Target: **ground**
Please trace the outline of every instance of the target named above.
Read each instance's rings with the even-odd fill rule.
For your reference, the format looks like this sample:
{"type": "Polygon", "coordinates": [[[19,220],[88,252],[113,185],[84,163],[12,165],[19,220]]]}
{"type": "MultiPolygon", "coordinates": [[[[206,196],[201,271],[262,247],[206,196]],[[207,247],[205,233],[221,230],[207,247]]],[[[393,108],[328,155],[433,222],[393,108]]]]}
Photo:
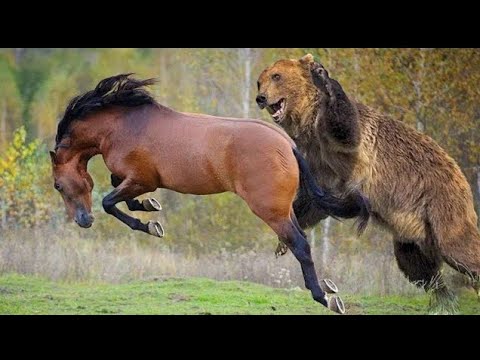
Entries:
{"type": "MultiPolygon", "coordinates": [[[[233,281],[217,281],[203,278],[169,279],[153,279],[122,284],[63,283],[55,282],[32,276],[10,274],[0,276],[0,314],[273,314],[333,314],[328,310],[314,302],[307,291],[298,289],[288,290],[276,289],[253,283],[233,281]]],[[[427,296],[389,296],[383,297],[371,296],[343,295],[348,314],[424,314],[428,301],[427,296]]],[[[460,314],[480,314],[480,303],[472,292],[463,292],[460,297],[460,314]]]]}

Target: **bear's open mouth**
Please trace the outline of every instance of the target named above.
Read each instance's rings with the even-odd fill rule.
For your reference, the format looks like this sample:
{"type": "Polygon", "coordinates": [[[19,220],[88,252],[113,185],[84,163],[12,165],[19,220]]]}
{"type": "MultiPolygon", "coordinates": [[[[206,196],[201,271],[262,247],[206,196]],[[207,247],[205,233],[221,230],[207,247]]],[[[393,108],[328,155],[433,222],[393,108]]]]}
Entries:
{"type": "Polygon", "coordinates": [[[275,103],[268,106],[267,107],[268,112],[270,113],[276,123],[280,123],[283,118],[285,114],[286,104],[286,100],[283,98],[276,103],[275,103]]]}

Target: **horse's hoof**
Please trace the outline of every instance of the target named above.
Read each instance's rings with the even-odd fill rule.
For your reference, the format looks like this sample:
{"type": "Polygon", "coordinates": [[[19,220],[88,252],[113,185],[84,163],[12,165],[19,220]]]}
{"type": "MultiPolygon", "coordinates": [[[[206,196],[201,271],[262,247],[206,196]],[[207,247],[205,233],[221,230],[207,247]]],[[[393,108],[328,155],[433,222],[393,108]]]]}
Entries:
{"type": "Polygon", "coordinates": [[[165,234],[163,227],[158,221],[149,221],[147,224],[149,234],[162,238],[165,234]]]}
{"type": "Polygon", "coordinates": [[[161,205],[157,200],[153,198],[148,198],[150,199],[144,199],[142,202],[143,207],[148,211],[158,211],[162,210],[162,206],[161,205]]]}
{"type": "Polygon", "coordinates": [[[333,281],[329,279],[324,279],[320,282],[320,286],[324,292],[331,294],[334,294],[338,292],[338,288],[337,287],[333,281]]]}
{"type": "Polygon", "coordinates": [[[342,300],[339,296],[335,295],[334,296],[327,298],[328,308],[333,311],[340,314],[344,314],[345,312],[345,308],[344,304],[342,300]]]}

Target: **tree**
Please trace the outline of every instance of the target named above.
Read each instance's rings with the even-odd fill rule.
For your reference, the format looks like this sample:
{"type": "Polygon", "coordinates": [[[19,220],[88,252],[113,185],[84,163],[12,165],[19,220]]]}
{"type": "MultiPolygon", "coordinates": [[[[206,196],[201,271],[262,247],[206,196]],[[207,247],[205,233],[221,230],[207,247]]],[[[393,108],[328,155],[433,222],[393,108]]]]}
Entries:
{"type": "Polygon", "coordinates": [[[23,105],[20,93],[17,86],[14,73],[14,69],[11,62],[6,55],[0,53],[0,132],[0,150],[4,149],[7,143],[10,139],[10,135],[16,127],[20,126],[21,122],[22,107],[23,105]]]}

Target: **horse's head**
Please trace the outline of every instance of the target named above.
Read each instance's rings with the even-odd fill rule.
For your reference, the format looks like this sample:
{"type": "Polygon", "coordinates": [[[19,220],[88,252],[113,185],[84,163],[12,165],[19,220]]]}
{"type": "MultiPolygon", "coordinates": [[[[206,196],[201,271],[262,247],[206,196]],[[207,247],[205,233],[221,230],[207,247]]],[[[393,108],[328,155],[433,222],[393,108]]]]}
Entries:
{"type": "Polygon", "coordinates": [[[93,181],[86,169],[86,161],[84,162],[78,157],[74,157],[65,162],[63,162],[56,152],[50,151],[53,172],[54,184],[55,189],[59,191],[64,201],[69,220],[74,219],[77,224],[83,228],[87,228],[91,226],[94,220],[92,213],[92,199],[93,181]]]}

